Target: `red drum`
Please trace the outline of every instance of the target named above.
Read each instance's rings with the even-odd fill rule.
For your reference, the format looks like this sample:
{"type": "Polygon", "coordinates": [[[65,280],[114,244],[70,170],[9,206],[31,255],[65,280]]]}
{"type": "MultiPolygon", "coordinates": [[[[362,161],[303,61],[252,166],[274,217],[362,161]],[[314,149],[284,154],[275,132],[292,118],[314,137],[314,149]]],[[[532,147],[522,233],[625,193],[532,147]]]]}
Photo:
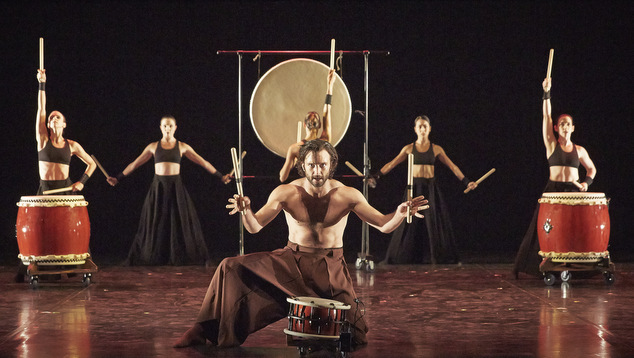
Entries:
{"type": "Polygon", "coordinates": [[[339,339],[343,322],[345,321],[345,315],[350,306],[338,301],[320,298],[310,297],[294,297],[286,299],[290,304],[288,317],[289,321],[288,329],[283,330],[288,335],[306,338],[339,339]]]}
{"type": "Polygon", "coordinates": [[[564,192],[556,192],[554,193],[544,193],[538,202],[540,203],[537,226],[540,249],[539,254],[545,258],[549,258],[554,262],[597,262],[609,256],[608,247],[610,231],[610,221],[608,211],[608,200],[603,193],[576,192],[572,193],[564,192]]]}
{"type": "Polygon", "coordinates": [[[16,236],[20,252],[19,257],[25,265],[35,261],[40,265],[75,265],[84,264],[86,258],[90,257],[89,252],[90,225],[87,208],[88,202],[80,195],[48,195],[44,196],[23,196],[17,204],[19,208],[16,223],[16,236]]]}

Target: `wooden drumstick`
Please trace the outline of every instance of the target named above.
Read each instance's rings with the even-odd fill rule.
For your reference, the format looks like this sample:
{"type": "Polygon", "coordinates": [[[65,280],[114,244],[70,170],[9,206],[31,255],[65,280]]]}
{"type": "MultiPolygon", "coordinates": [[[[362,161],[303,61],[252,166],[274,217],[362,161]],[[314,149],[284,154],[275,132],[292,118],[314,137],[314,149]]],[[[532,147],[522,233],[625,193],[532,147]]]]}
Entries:
{"type": "MultiPolygon", "coordinates": [[[[233,175],[235,171],[235,168],[234,168],[229,172],[229,176],[233,175]]],[[[241,157],[244,158],[246,154],[246,151],[243,151],[241,157]]]]}
{"type": "Polygon", "coordinates": [[[335,51],[335,38],[331,39],[331,44],[330,61],[330,69],[334,69],[335,51]]]}
{"type": "Polygon", "coordinates": [[[578,181],[574,181],[572,182],[576,187],[577,185],[578,189],[582,189],[583,187],[578,181]]]}
{"type": "Polygon", "coordinates": [[[40,70],[44,70],[44,40],[43,38],[39,38],[39,68],[40,70]]]}
{"type": "Polygon", "coordinates": [[[297,130],[297,141],[295,142],[299,143],[302,139],[302,135],[303,123],[302,121],[298,121],[297,130]]]}
{"type": "Polygon", "coordinates": [[[91,157],[95,162],[104,175],[108,178],[110,177],[109,175],[94,155],[91,155],[91,157]]]}
{"type": "Polygon", "coordinates": [[[236,148],[232,147],[231,150],[232,159],[235,173],[235,179],[237,187],[238,195],[243,198],[242,176],[241,173],[239,169],[239,161],[236,148]]]}
{"type": "Polygon", "coordinates": [[[45,195],[53,194],[62,192],[71,191],[72,191],[73,187],[71,186],[63,188],[55,189],[48,190],[41,192],[45,195]]]}
{"type": "MultiPolygon", "coordinates": [[[[489,176],[494,173],[496,169],[494,168],[492,168],[492,169],[476,181],[475,183],[479,185],[479,184],[489,176]]],[[[472,189],[468,188],[464,190],[465,195],[466,194],[472,189]]]]}
{"type": "Polygon", "coordinates": [[[353,172],[359,176],[364,176],[362,172],[361,172],[352,164],[348,161],[345,162],[345,163],[353,172]]]}
{"type": "MultiPolygon", "coordinates": [[[[413,171],[414,159],[414,155],[410,153],[408,156],[408,161],[407,194],[407,199],[408,201],[412,200],[413,194],[413,171]]],[[[411,223],[412,221],[412,217],[411,206],[408,205],[407,210],[407,223],[411,223]]]]}
{"type": "Polygon", "coordinates": [[[549,78],[551,77],[551,73],[552,65],[554,54],[554,49],[550,49],[549,56],[548,66],[547,71],[547,76],[545,77],[549,78]]]}

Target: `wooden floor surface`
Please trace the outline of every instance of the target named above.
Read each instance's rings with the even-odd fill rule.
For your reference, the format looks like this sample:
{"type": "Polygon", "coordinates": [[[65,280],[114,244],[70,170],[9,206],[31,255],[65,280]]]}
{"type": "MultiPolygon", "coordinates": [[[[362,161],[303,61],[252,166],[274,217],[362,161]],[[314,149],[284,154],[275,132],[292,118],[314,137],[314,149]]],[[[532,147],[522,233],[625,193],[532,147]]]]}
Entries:
{"type": "MultiPolygon", "coordinates": [[[[550,287],[543,280],[527,276],[512,277],[510,264],[474,264],[438,266],[380,266],[373,272],[351,268],[356,290],[365,308],[365,316],[370,328],[368,345],[359,350],[344,355],[352,357],[634,357],[634,263],[616,263],[615,283],[608,286],[601,275],[587,277],[574,273],[568,282],[558,281],[550,287]]],[[[193,324],[214,268],[194,267],[126,267],[113,265],[101,267],[90,285],[84,287],[80,276],[40,282],[39,289],[31,289],[28,283],[14,283],[15,267],[0,266],[0,357],[299,357],[298,347],[288,346],[283,330],[289,322],[284,319],[250,336],[242,347],[229,349],[219,349],[210,345],[181,349],[172,349],[172,343],[193,324]]],[[[314,351],[307,356],[331,356],[329,351],[314,351]]]]}

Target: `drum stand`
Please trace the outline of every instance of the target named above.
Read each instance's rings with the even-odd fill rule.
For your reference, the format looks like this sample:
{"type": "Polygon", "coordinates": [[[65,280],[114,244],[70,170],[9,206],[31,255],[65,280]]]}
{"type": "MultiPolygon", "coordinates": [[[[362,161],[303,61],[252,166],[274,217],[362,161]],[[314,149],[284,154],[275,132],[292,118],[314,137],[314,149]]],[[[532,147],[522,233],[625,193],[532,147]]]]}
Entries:
{"type": "Polygon", "coordinates": [[[63,265],[54,265],[47,263],[45,264],[34,261],[30,262],[26,270],[26,275],[29,276],[29,281],[31,288],[36,289],[39,287],[39,275],[60,275],[64,274],[68,277],[79,274],[83,274],[82,283],[84,287],[90,286],[92,279],[92,274],[98,271],[97,265],[96,265],[89,256],[83,264],[72,265],[61,264],[63,265]]]}
{"type": "Polygon", "coordinates": [[[572,276],[571,271],[588,271],[596,273],[594,274],[602,273],[606,284],[610,285],[614,283],[615,279],[614,273],[615,267],[608,255],[595,262],[554,262],[552,258],[544,258],[540,264],[539,269],[542,273],[544,277],[544,281],[547,285],[551,286],[555,283],[556,279],[554,272],[560,272],[560,278],[562,282],[568,282],[572,276]]]}
{"type": "MultiPolygon", "coordinates": [[[[364,72],[365,106],[365,112],[361,113],[365,121],[364,155],[364,169],[363,194],[366,200],[368,200],[368,179],[370,176],[370,162],[368,152],[368,128],[369,124],[367,115],[368,111],[368,61],[369,52],[365,51],[364,54],[364,72]]],[[[375,265],[373,256],[369,254],[369,226],[366,222],[362,222],[362,241],[361,252],[359,252],[355,263],[355,268],[358,270],[364,268],[368,271],[373,272],[375,268],[375,265]]]]}

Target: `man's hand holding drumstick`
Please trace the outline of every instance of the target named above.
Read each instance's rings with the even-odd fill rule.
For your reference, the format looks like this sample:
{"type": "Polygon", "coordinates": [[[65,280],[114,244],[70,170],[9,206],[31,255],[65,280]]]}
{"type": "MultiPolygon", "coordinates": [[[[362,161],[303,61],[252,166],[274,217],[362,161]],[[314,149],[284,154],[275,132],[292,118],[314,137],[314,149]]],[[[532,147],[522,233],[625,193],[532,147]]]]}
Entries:
{"type": "Polygon", "coordinates": [[[422,195],[411,199],[399,205],[397,209],[396,214],[402,215],[411,222],[411,217],[415,216],[419,218],[423,218],[425,216],[419,212],[423,210],[429,209],[429,205],[427,205],[428,201],[422,195]]]}
{"type": "MultiPolygon", "coordinates": [[[[231,152],[233,165],[233,171],[235,178],[238,194],[234,194],[233,198],[227,200],[232,204],[229,204],[225,207],[232,210],[228,213],[231,215],[235,214],[237,212],[241,212],[242,215],[245,215],[246,211],[250,209],[250,200],[248,197],[244,197],[242,183],[242,173],[240,169],[240,163],[242,158],[238,159],[237,151],[236,148],[231,148],[231,152]]],[[[243,154],[247,154],[244,151],[243,154]]]]}
{"type": "MultiPolygon", "coordinates": [[[[227,184],[230,182],[230,178],[234,177],[234,174],[236,170],[235,165],[234,167],[229,173],[224,176],[223,177],[222,182],[223,180],[223,183],[227,184]],[[225,178],[227,179],[229,180],[225,180],[225,178]]],[[[247,153],[246,151],[243,151],[241,155],[241,157],[243,160],[247,153]]]]}

